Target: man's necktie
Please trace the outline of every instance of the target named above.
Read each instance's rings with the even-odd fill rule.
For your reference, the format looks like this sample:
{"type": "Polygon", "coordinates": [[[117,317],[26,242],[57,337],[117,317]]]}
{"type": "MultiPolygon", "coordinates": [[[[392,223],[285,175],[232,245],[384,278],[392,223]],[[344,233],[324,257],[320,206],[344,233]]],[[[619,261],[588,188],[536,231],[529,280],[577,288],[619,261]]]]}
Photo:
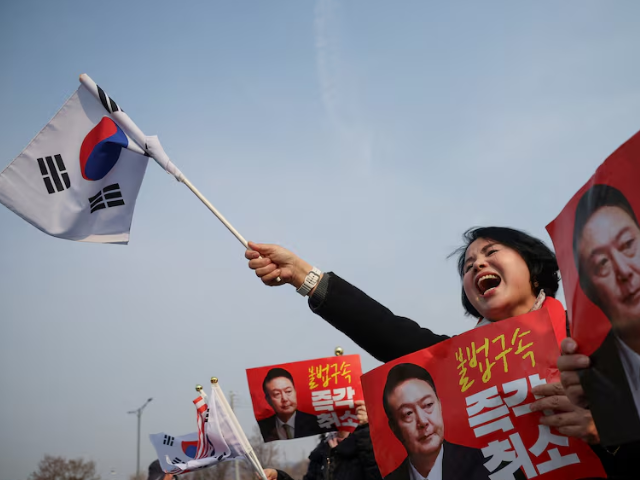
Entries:
{"type": "Polygon", "coordinates": [[[283,424],[283,427],[285,431],[287,439],[292,439],[293,437],[293,429],[290,425],[286,424],[283,424]]]}

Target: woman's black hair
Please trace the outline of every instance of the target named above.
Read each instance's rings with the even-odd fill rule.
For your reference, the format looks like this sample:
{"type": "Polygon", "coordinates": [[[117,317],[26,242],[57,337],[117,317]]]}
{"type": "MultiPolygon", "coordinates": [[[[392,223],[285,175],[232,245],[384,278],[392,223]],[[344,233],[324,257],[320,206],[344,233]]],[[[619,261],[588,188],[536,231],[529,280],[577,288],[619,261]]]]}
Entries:
{"type": "MultiPolygon", "coordinates": [[[[458,254],[458,270],[461,278],[465,277],[464,272],[466,252],[470,244],[479,239],[492,240],[513,249],[523,258],[530,272],[530,281],[532,290],[537,296],[542,289],[547,296],[555,297],[559,286],[559,269],[555,254],[540,240],[521,231],[506,227],[475,227],[468,230],[463,234],[464,245],[454,251],[452,255],[458,254]],[[537,286],[533,285],[537,282],[537,286]]],[[[462,285],[462,303],[466,314],[476,317],[482,316],[469,301],[462,285]]]]}

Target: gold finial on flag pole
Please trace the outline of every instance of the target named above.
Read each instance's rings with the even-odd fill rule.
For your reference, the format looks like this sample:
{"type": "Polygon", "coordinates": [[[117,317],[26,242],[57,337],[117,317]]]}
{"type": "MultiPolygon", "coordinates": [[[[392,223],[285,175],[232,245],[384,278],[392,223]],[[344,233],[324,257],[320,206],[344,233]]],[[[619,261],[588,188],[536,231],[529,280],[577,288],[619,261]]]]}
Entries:
{"type": "Polygon", "coordinates": [[[195,389],[197,392],[201,392],[203,389],[202,385],[198,384],[197,384],[195,388],[195,389]]]}
{"type": "Polygon", "coordinates": [[[339,346],[336,346],[334,352],[335,356],[342,356],[344,352],[343,348],[339,346]]]}
{"type": "Polygon", "coordinates": [[[213,384],[217,384],[218,382],[218,378],[216,377],[211,377],[211,383],[213,384]]]}

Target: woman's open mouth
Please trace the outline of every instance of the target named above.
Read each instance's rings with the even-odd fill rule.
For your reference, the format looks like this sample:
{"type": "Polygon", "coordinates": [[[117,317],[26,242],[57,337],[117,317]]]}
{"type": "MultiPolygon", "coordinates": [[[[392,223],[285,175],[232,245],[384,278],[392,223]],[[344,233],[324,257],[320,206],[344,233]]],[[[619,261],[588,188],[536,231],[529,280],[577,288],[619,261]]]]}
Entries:
{"type": "Polygon", "coordinates": [[[476,281],[476,286],[482,297],[500,285],[501,279],[498,275],[494,274],[483,274],[478,277],[476,281]]]}

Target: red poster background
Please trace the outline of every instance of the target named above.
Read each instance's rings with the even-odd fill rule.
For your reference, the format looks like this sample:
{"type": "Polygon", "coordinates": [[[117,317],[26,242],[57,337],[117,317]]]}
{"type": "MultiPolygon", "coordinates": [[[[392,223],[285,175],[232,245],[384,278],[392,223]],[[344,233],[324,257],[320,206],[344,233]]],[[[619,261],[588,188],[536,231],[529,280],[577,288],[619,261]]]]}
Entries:
{"type": "MultiPolygon", "coordinates": [[[[343,355],[317,359],[247,369],[247,376],[255,417],[258,421],[271,416],[275,413],[266,400],[262,385],[268,371],[273,368],[279,367],[285,369],[292,375],[297,394],[298,410],[304,412],[316,415],[323,412],[316,412],[312,404],[312,391],[318,391],[339,388],[352,387],[355,391],[353,401],[364,399],[360,379],[362,372],[360,355],[343,355]],[[322,379],[315,378],[315,382],[318,386],[312,389],[309,382],[310,378],[309,369],[319,367],[327,368],[328,373],[340,372],[335,377],[331,377],[328,384],[324,385],[322,379]],[[350,378],[345,375],[340,375],[348,369],[350,378]],[[344,365],[349,365],[345,370],[344,365]]],[[[347,408],[336,407],[335,412],[344,412],[347,408]]],[[[353,428],[345,428],[345,430],[353,431],[353,428]]]]}
{"type": "MultiPolygon", "coordinates": [[[[517,417],[510,413],[515,430],[508,432],[497,431],[477,438],[469,424],[465,398],[496,385],[502,398],[511,395],[502,393],[501,384],[538,373],[548,384],[559,380],[559,373],[555,366],[559,351],[547,309],[542,309],[531,313],[475,329],[429,348],[390,362],[367,373],[361,378],[365,398],[376,459],[383,477],[395,470],[407,456],[405,449],[390,429],[382,402],[384,387],[389,370],[399,363],[413,363],[423,367],[432,375],[441,404],[445,428],[444,433],[445,439],[452,443],[477,448],[484,448],[492,441],[508,439],[509,435],[517,431],[526,447],[531,449],[538,437],[538,424],[541,413],[531,413],[517,417]],[[491,378],[484,384],[480,370],[468,368],[467,376],[475,383],[462,394],[456,353],[460,347],[464,353],[473,341],[479,346],[488,337],[490,348],[490,359],[500,352],[500,342],[492,343],[493,339],[503,334],[508,347],[517,328],[522,333],[531,332],[522,338],[534,344],[528,349],[534,353],[535,367],[531,363],[531,358],[521,358],[525,352],[515,356],[516,348],[507,356],[508,372],[504,372],[502,360],[498,361],[492,369],[491,378]]],[[[566,480],[605,475],[599,460],[586,443],[570,437],[568,447],[557,447],[563,456],[572,453],[577,453],[582,463],[567,466],[535,477],[546,480],[566,480]]],[[[530,455],[534,465],[551,459],[546,451],[538,457],[530,455]]],[[[524,405],[535,400],[529,389],[524,405]]],[[[556,447],[550,444],[547,449],[556,447]]],[[[554,428],[551,433],[558,434],[554,428]]]]}
{"type": "Polygon", "coordinates": [[[627,199],[636,213],[640,213],[640,190],[637,185],[640,178],[640,132],[637,133],[603,162],[590,179],[572,198],[555,220],[546,227],[553,241],[562,277],[564,291],[571,324],[572,337],[576,339],[581,353],[591,355],[600,345],[611,329],[611,324],[601,310],[589,300],[580,287],[577,268],[574,261],[573,242],[573,233],[576,209],[579,200],[588,189],[597,184],[605,184],[618,189],[627,199]]]}

